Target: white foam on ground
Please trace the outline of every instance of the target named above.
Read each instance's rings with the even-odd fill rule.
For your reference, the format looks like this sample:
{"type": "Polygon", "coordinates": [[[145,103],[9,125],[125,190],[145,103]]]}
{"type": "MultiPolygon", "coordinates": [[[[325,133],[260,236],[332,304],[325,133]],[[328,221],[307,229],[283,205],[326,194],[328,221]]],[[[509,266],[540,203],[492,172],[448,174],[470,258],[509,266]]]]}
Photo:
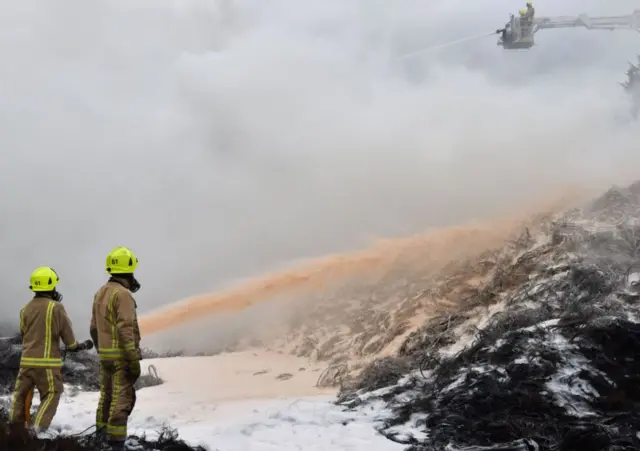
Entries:
{"type": "MultiPolygon", "coordinates": [[[[137,392],[138,401],[129,422],[129,434],[145,433],[152,438],[164,423],[177,429],[181,438],[193,445],[202,445],[211,450],[333,450],[399,451],[405,447],[387,439],[376,431],[376,425],[387,412],[380,403],[372,403],[349,412],[334,404],[335,394],[334,390],[318,389],[315,385],[322,368],[309,365],[305,359],[262,351],[249,351],[240,353],[230,353],[209,357],[192,357],[144,360],[143,372],[152,364],[165,381],[162,385],[142,389],[137,392]],[[284,373],[293,374],[289,380],[280,380],[275,377],[284,373]],[[270,372],[255,375],[265,370],[270,372]]],[[[99,394],[84,392],[75,394],[71,387],[67,387],[52,426],[62,428],[65,434],[80,433],[94,424],[99,394]]]]}

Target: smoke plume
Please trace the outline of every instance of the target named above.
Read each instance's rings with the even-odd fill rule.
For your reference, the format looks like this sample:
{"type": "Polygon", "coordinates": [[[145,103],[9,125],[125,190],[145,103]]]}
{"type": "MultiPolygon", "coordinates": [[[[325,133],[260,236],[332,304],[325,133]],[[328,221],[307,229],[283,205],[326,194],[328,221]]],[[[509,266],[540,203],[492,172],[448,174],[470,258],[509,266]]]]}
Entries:
{"type": "MultiPolygon", "coordinates": [[[[61,275],[60,289],[79,335],[87,334],[92,296],[105,279],[104,257],[116,245],[130,246],[138,255],[141,290],[136,296],[141,315],[180,299],[233,286],[234,281],[276,271],[295,260],[357,250],[376,237],[396,237],[509,212],[546,193],[572,184],[590,188],[628,179],[639,165],[637,124],[627,119],[627,102],[617,83],[640,47],[637,33],[624,31],[552,30],[540,32],[533,50],[509,53],[496,46],[496,35],[402,59],[406,53],[501,28],[516,5],[504,0],[463,1],[259,0],[177,2],[166,0],[91,3],[75,0],[61,5],[28,1],[6,3],[1,18],[0,116],[3,124],[0,143],[3,154],[0,207],[4,240],[2,317],[17,321],[19,309],[29,299],[28,276],[39,265],[53,266],[61,275]]],[[[633,1],[541,1],[535,3],[537,15],[626,14],[633,10],[633,1]]]]}

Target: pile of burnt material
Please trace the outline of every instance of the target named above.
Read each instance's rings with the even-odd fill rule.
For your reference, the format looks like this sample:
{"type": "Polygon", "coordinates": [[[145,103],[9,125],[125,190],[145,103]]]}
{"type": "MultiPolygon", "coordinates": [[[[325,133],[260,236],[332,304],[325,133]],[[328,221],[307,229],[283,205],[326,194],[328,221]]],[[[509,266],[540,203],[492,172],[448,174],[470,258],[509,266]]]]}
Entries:
{"type": "Polygon", "coordinates": [[[376,402],[388,408],[388,414],[380,425],[380,431],[390,439],[405,444],[411,451],[544,450],[565,451],[638,450],[640,425],[640,182],[623,189],[614,189],[585,206],[548,221],[541,236],[528,240],[527,248],[506,250],[499,256],[501,264],[490,280],[456,312],[431,320],[407,339],[397,355],[367,369],[355,389],[343,392],[340,402],[352,409],[363,403],[376,402]]]}

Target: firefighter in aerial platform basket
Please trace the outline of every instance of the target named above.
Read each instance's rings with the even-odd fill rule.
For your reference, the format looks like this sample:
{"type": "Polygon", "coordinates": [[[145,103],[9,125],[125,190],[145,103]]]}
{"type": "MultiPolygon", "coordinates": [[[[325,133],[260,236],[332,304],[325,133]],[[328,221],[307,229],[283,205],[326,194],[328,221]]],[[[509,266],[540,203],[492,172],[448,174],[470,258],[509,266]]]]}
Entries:
{"type": "Polygon", "coordinates": [[[525,17],[532,23],[535,15],[535,10],[532,4],[532,2],[527,2],[526,5],[526,10],[525,17]]]}
{"type": "Polygon", "coordinates": [[[106,271],[112,277],[95,293],[90,328],[90,333],[98,349],[100,360],[100,396],[96,416],[96,427],[99,436],[106,438],[113,451],[124,450],[127,436],[127,427],[128,419],[135,405],[136,397],[134,385],[140,376],[140,362],[142,358],[140,348],[140,334],[136,311],[137,306],[132,294],[138,291],[140,285],[134,276],[134,272],[138,264],[138,259],[132,251],[125,247],[117,247],[106,257],[106,271]]]}
{"type": "Polygon", "coordinates": [[[527,2],[526,5],[526,10],[521,10],[521,23],[523,27],[525,27],[529,28],[533,26],[533,22],[535,14],[535,10],[533,7],[532,2],[527,2]]]}
{"type": "Polygon", "coordinates": [[[63,382],[61,373],[62,359],[60,340],[64,343],[69,353],[92,348],[94,344],[90,341],[78,344],[75,338],[71,322],[61,301],[63,297],[56,289],[59,279],[58,274],[51,267],[40,267],[33,272],[30,279],[30,288],[36,295],[20,310],[20,333],[22,337],[22,353],[19,372],[16,380],[10,416],[10,422],[24,425],[31,421],[29,410],[34,387],[38,390],[41,403],[32,424],[37,434],[46,431],[50,425],[56,413],[63,390],[63,382]]]}
{"type": "Polygon", "coordinates": [[[520,22],[521,26],[526,26],[526,15],[527,11],[525,9],[521,9],[520,11],[519,9],[519,14],[520,22]]]}

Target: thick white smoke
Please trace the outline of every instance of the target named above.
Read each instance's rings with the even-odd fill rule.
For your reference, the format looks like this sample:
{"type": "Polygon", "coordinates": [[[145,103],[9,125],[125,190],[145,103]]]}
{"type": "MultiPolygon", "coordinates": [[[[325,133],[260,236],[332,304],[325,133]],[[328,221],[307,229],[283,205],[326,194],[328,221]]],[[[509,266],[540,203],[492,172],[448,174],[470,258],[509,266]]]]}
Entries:
{"type": "MultiPolygon", "coordinates": [[[[3,318],[17,322],[19,307],[29,299],[28,276],[39,265],[52,265],[62,276],[60,289],[80,335],[86,335],[92,295],[104,279],[105,254],[116,245],[131,246],[140,257],[139,278],[144,287],[137,296],[141,312],[282,265],[291,259],[356,248],[373,236],[397,235],[504,211],[537,195],[571,183],[587,185],[628,177],[640,162],[637,146],[638,125],[626,121],[627,103],[617,83],[640,47],[640,37],[633,31],[554,30],[540,32],[537,45],[528,52],[507,52],[496,46],[497,35],[400,60],[404,53],[497,29],[523,5],[507,0],[396,0],[255,0],[199,1],[138,0],[134,2],[7,2],[0,17],[0,124],[3,254],[3,318]]],[[[541,1],[536,2],[537,15],[627,14],[637,5],[631,1],[541,1]]]]}

